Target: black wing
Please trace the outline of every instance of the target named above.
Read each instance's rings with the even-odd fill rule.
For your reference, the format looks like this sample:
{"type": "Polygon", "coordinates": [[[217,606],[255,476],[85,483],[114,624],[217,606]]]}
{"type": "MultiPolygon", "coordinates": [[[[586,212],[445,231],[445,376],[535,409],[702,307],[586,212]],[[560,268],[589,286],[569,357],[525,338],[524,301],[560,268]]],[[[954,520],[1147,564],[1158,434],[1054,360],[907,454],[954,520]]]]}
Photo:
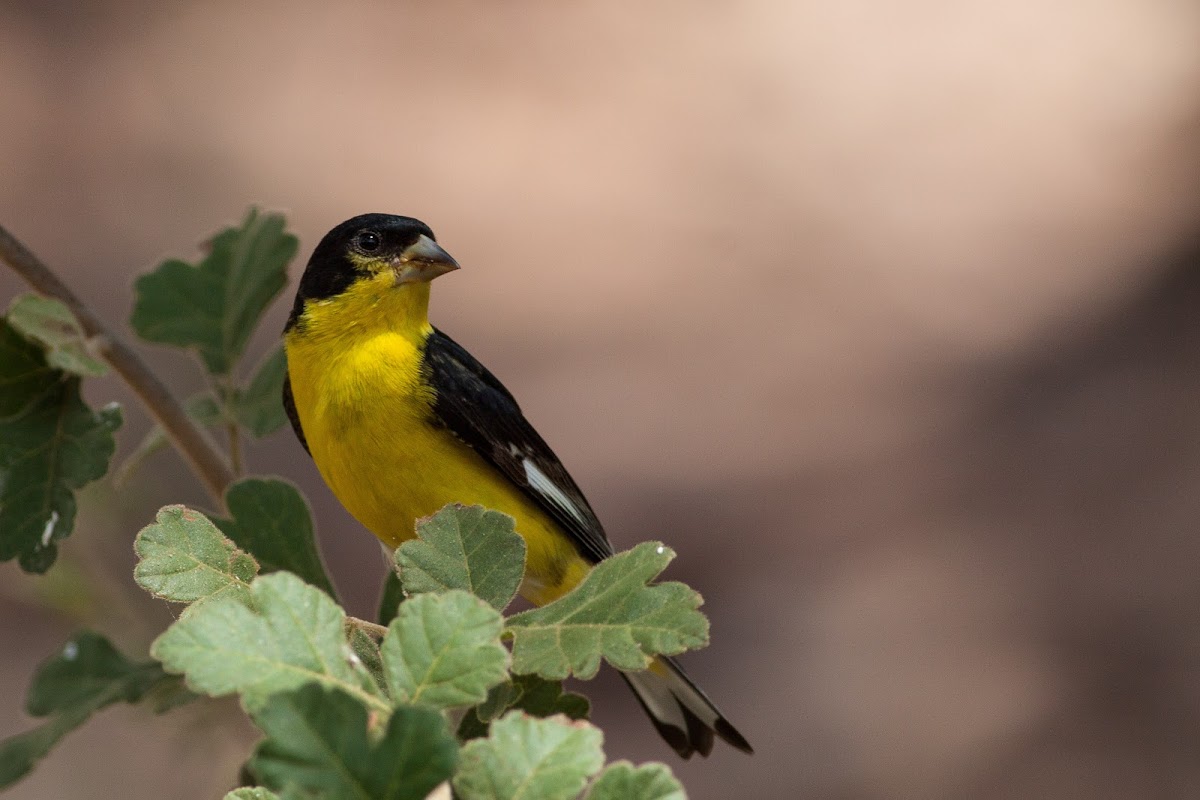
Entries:
{"type": "Polygon", "coordinates": [[[594,563],[612,555],[613,550],[599,521],[580,490],[554,453],[524,417],[511,393],[483,365],[449,337],[435,329],[427,340],[424,363],[427,379],[436,392],[434,412],[436,423],[450,431],[521,490],[571,537],[581,555],[594,563]]]}
{"type": "Polygon", "coordinates": [[[285,371],[282,393],[282,400],[285,411],[290,421],[296,436],[304,448],[311,456],[311,452],[307,443],[301,424],[296,407],[293,392],[290,383],[290,373],[285,371]]]}

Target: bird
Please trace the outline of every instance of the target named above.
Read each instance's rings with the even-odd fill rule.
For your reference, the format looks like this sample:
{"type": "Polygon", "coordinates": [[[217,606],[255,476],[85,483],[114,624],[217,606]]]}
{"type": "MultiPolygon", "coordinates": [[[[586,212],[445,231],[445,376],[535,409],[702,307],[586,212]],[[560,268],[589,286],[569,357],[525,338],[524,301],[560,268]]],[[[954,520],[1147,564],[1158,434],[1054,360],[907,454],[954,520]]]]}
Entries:
{"type": "MultiPolygon", "coordinates": [[[[282,401],[296,435],[332,491],[348,512],[390,549],[415,536],[415,522],[451,503],[475,504],[511,515],[527,547],[526,573],[520,592],[538,607],[563,596],[614,551],[597,516],[563,464],[522,413],[512,393],[468,351],[428,321],[431,281],[460,267],[423,222],[411,217],[373,213],[353,217],[330,230],[315,247],[302,275],[283,335],[287,366],[282,401]]],[[[683,758],[711,753],[715,735],[745,753],[754,750],[672,657],[658,656],[645,671],[620,673],[664,740],[683,758]]]]}

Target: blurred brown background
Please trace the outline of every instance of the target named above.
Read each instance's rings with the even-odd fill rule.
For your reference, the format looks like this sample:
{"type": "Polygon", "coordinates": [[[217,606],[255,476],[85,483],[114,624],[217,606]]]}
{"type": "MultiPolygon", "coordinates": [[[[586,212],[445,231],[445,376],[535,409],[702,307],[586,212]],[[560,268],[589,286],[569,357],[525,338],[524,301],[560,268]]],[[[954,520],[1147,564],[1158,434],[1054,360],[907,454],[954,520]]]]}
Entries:
{"type": "MultiPolygon", "coordinates": [[[[0,3],[0,220],[61,271],[109,321],[127,331],[131,280],[166,255],[194,256],[196,242],[256,204],[288,212],[306,255],[324,230],[357,212],[388,211],[422,217],[466,268],[436,284],[434,319],[499,373],[587,491],[618,547],[662,537],[681,553],[670,573],[704,592],[714,644],[685,663],[759,750],[749,758],[720,746],[711,759],[679,764],[611,674],[589,687],[610,758],[666,759],[696,798],[1167,798],[1200,796],[1200,7],[1190,0],[886,2],[436,3],[62,3],[0,3]]],[[[0,568],[0,735],[27,728],[22,693],[35,664],[82,624],[100,628],[137,654],[169,618],[170,609],[139,597],[130,579],[132,536],[164,502],[207,502],[173,454],[161,454],[124,489],[90,488],[81,525],[49,579],[27,580],[10,563],[0,568]]],[[[115,707],[66,741],[11,797],[213,798],[230,786],[254,736],[227,704],[198,704],[163,717],[115,707]]],[[[383,570],[376,543],[339,509],[289,432],[252,449],[252,470],[295,479],[313,498],[327,557],[354,612],[368,614],[383,570]]],[[[144,415],[115,381],[92,383],[91,398],[126,402],[125,453],[147,428],[144,415]]],[[[199,370],[170,352],[145,350],[181,394],[199,387],[199,370]]],[[[282,325],[291,288],[256,336],[252,357],[266,351],[282,325]]],[[[0,300],[23,288],[3,273],[0,300]]]]}

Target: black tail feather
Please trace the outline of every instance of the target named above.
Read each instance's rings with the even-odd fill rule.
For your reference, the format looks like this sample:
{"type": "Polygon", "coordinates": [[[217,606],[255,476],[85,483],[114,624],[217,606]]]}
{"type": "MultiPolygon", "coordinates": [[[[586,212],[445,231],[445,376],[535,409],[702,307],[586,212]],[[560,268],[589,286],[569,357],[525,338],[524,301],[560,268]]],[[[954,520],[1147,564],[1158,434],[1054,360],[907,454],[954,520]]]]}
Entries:
{"type": "Polygon", "coordinates": [[[648,672],[621,673],[661,736],[682,758],[687,759],[696,753],[706,757],[710,754],[717,736],[743,752],[752,753],[753,749],[748,742],[724,717],[707,696],[686,674],[675,660],[661,656],[648,672]]]}

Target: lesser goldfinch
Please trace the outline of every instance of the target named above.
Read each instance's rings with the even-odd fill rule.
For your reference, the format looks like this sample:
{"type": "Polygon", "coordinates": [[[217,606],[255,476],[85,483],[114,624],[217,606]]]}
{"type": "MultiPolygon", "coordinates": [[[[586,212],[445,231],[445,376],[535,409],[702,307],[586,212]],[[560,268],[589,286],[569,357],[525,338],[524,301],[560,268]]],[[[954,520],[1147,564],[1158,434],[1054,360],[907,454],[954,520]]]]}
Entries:
{"type": "MultiPolygon", "coordinates": [[[[614,554],[603,527],[567,470],[523,415],[510,391],[466,350],[428,322],[430,281],[460,266],[436,241],[431,228],[414,218],[368,213],[334,227],[315,248],[301,279],[284,335],[288,367],[283,400],[296,434],[332,490],[349,512],[391,549],[414,536],[414,522],[452,502],[476,504],[511,515],[528,548],[522,595],[538,606],[550,602],[574,588],[596,563],[614,554]]],[[[660,656],[648,670],[622,674],[661,735],[683,757],[711,752],[715,734],[748,754],[752,747],[672,659],[660,656]]]]}

